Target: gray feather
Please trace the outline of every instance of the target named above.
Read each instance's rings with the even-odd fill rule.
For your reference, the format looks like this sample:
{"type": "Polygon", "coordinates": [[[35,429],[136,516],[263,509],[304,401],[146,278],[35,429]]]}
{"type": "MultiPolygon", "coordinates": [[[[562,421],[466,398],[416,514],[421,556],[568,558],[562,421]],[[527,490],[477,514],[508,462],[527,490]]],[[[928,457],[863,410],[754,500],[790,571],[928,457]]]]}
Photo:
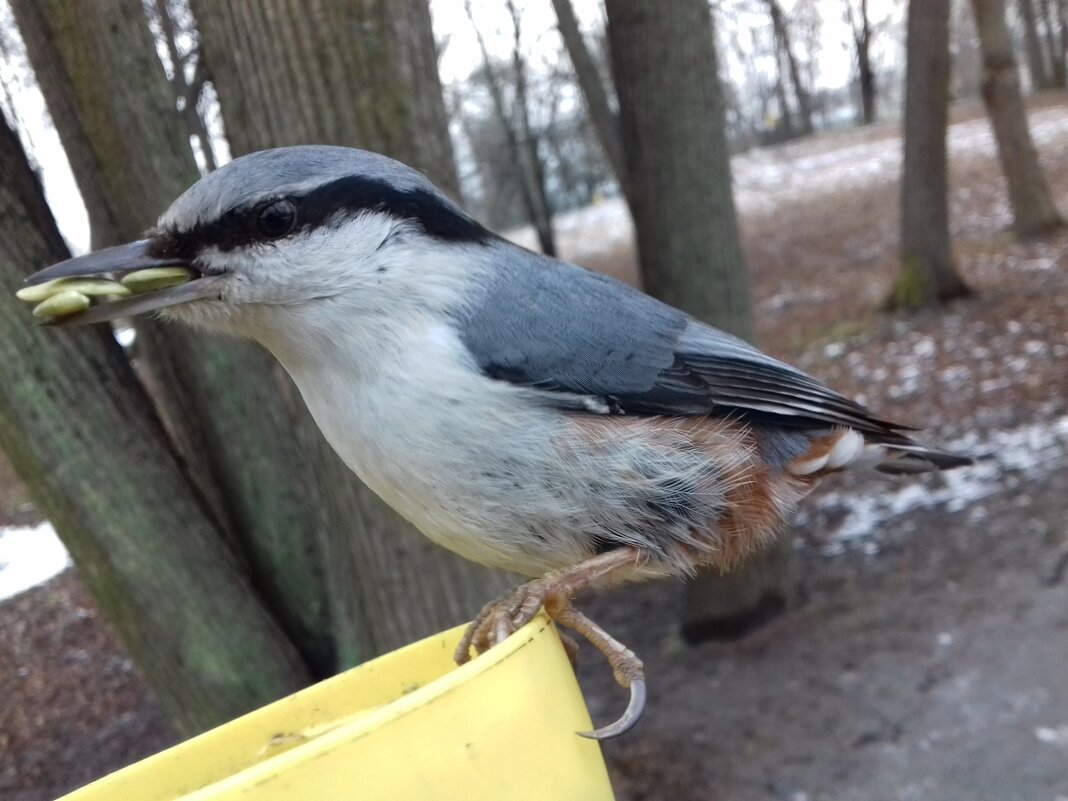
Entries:
{"type": "Polygon", "coordinates": [[[458,321],[463,340],[483,371],[492,377],[546,390],[599,397],[643,395],[653,389],[659,374],[672,364],[677,343],[688,323],[685,315],[611,279],[568,264],[543,258],[500,242],[493,247],[492,279],[483,293],[472,298],[458,321]]]}
{"type": "Polygon", "coordinates": [[[184,192],[159,219],[158,227],[186,230],[203,223],[216,220],[228,210],[254,203],[266,197],[277,197],[291,193],[299,194],[338,178],[350,175],[368,175],[387,182],[398,190],[418,189],[430,193],[449,209],[461,214],[461,210],[422,174],[398,161],[376,153],[352,148],[322,145],[305,145],[259,151],[240,157],[221,169],[208,174],[184,192]]]}
{"type": "Polygon", "coordinates": [[[465,307],[458,322],[463,340],[487,376],[559,394],[560,405],[574,408],[573,396],[593,396],[606,411],[650,415],[727,415],[800,428],[852,427],[885,442],[909,442],[899,431],[906,428],[877,418],[864,408],[794,368],[767,356],[738,338],[707,325],[610,278],[499,242],[492,253],[490,284],[465,307]]]}

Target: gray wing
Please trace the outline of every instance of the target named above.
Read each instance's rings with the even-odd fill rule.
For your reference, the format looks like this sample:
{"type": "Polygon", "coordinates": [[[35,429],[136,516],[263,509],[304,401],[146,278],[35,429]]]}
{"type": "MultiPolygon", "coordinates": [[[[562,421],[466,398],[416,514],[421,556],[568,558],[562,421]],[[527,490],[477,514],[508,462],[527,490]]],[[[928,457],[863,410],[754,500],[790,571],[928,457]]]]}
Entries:
{"type": "Polygon", "coordinates": [[[843,425],[874,435],[881,441],[908,441],[899,431],[907,428],[880,420],[864,408],[799,371],[764,354],[739,339],[711,327],[612,279],[501,244],[495,256],[491,285],[465,307],[458,324],[464,341],[486,376],[545,391],[548,402],[576,409],[576,397],[594,400],[593,407],[624,414],[657,415],[723,415],[809,428],[843,425]]]}

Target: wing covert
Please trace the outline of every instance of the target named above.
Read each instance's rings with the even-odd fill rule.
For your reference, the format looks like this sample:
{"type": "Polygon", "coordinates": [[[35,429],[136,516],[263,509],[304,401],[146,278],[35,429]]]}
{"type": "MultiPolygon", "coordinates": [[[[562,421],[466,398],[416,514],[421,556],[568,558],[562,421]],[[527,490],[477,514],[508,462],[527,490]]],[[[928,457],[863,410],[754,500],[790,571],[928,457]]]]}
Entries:
{"type": "Polygon", "coordinates": [[[502,246],[491,288],[467,306],[458,324],[465,343],[486,376],[545,391],[547,401],[570,409],[591,407],[576,403],[576,396],[590,398],[596,407],[617,413],[651,415],[726,415],[806,428],[847,426],[889,441],[908,441],[900,432],[906,427],[887,422],[805,374],[758,351],[744,341],[702,323],[623,284],[578,267],[502,246]]]}

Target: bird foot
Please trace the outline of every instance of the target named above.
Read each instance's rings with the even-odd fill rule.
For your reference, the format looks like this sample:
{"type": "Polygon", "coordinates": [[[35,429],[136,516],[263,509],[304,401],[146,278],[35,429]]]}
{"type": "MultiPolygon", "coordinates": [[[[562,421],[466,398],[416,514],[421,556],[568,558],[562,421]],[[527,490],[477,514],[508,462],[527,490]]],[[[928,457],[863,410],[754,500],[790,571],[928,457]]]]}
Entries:
{"type": "Polygon", "coordinates": [[[545,577],[528,582],[517,589],[485,605],[468,626],[453,656],[458,665],[470,661],[472,648],[478,656],[501,642],[532,619],[545,604],[553,589],[545,577]]]}
{"type": "MultiPolygon", "coordinates": [[[[631,692],[630,702],[622,717],[608,726],[589,732],[579,732],[583,736],[600,740],[619,736],[634,726],[642,714],[646,696],[643,664],[636,655],[572,605],[571,596],[577,587],[588,582],[577,580],[580,572],[574,570],[568,573],[553,574],[528,582],[512,592],[484,606],[466,630],[453,657],[459,665],[471,660],[472,653],[481,654],[501,642],[532,619],[542,607],[551,619],[583,636],[607,658],[617,682],[631,692]]],[[[572,639],[564,635],[565,650],[574,665],[577,647],[572,639]]]]}
{"type": "Polygon", "coordinates": [[[634,653],[586,616],[568,603],[566,607],[549,614],[557,622],[582,635],[607,658],[613,670],[614,677],[621,686],[630,690],[630,700],[622,716],[613,723],[590,732],[578,732],[581,736],[598,740],[610,739],[624,734],[637,724],[643,712],[646,698],[646,689],[643,663],[634,653]]]}

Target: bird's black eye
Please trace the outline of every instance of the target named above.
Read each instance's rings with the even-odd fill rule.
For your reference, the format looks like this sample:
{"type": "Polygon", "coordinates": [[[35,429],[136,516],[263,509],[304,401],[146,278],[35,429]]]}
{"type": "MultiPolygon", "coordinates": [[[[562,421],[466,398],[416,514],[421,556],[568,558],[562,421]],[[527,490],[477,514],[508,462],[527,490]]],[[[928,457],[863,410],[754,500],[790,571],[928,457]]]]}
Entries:
{"type": "Polygon", "coordinates": [[[285,236],[293,230],[297,219],[296,208],[292,202],[283,199],[274,202],[262,208],[257,215],[256,224],[258,231],[265,237],[269,239],[276,239],[285,236]]]}

